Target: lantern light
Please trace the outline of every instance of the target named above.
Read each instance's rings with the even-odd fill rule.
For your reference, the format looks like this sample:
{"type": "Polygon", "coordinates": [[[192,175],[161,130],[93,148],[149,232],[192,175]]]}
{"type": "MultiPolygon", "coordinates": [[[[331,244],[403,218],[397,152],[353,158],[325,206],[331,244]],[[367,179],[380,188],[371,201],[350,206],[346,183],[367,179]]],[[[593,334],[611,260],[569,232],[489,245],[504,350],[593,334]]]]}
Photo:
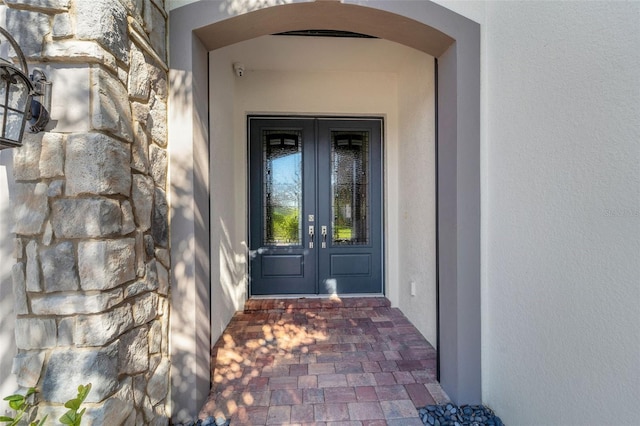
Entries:
{"type": "Polygon", "coordinates": [[[34,68],[34,73],[30,76],[28,70],[26,60],[20,48],[15,40],[4,28],[0,27],[0,33],[9,43],[17,56],[20,68],[7,58],[0,57],[0,149],[18,147],[22,146],[22,142],[24,131],[28,127],[30,132],[37,133],[43,131],[49,120],[49,116],[51,85],[42,71],[34,68]]]}

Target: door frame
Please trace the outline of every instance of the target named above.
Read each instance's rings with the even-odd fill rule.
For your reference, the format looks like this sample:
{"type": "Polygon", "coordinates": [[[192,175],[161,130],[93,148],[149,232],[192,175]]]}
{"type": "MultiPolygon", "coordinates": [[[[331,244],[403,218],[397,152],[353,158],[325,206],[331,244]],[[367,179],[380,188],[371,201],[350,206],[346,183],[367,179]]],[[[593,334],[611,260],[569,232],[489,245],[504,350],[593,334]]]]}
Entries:
{"type": "MultiPolygon", "coordinates": [[[[362,297],[386,295],[386,274],[387,268],[386,235],[387,225],[386,221],[385,164],[386,159],[385,140],[385,120],[384,116],[350,115],[322,115],[266,113],[262,114],[246,114],[246,189],[246,233],[248,241],[251,241],[251,196],[250,192],[251,178],[251,138],[250,119],[271,120],[281,120],[285,119],[302,120],[306,119],[310,120],[347,121],[378,121],[380,125],[380,161],[379,165],[380,195],[380,218],[379,229],[380,235],[381,289],[380,293],[359,293],[337,294],[338,297],[362,297]]],[[[247,294],[248,298],[296,297],[300,295],[285,294],[253,295],[251,289],[251,263],[247,262],[247,294]]],[[[327,297],[327,294],[304,294],[303,296],[309,298],[320,298],[327,297]]],[[[303,233],[307,227],[303,224],[303,233]]],[[[319,129],[315,128],[316,136],[319,129]]],[[[250,252],[246,257],[250,259],[250,252]]],[[[320,275],[317,270],[316,276],[320,275]]],[[[318,150],[316,146],[316,155],[318,150]]]]}

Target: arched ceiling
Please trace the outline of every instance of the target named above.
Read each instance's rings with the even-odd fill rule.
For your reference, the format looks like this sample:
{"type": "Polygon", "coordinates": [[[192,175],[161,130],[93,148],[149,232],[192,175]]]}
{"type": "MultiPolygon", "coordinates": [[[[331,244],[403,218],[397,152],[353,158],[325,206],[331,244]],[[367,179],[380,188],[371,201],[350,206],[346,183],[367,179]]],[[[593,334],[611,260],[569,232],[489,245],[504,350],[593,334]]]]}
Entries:
{"type": "Polygon", "coordinates": [[[266,35],[289,31],[315,29],[350,31],[369,35],[403,44],[437,57],[441,55],[454,41],[451,37],[435,29],[412,19],[373,8],[332,1],[318,1],[314,2],[286,4],[262,9],[244,14],[196,29],[194,32],[209,51],[243,41],[266,35]]]}

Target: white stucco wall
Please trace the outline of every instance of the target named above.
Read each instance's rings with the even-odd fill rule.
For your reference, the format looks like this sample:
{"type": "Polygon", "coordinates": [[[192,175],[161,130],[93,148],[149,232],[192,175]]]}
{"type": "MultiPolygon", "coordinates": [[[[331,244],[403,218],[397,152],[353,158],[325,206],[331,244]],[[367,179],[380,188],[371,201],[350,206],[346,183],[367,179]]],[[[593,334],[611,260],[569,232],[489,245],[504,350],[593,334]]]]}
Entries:
{"type": "Polygon", "coordinates": [[[246,297],[246,262],[247,208],[246,203],[247,183],[246,114],[286,114],[380,116],[385,117],[385,175],[386,293],[394,306],[407,307],[410,318],[435,345],[435,316],[433,198],[434,189],[433,176],[433,96],[430,103],[416,104],[413,95],[399,96],[399,86],[406,92],[409,87],[417,85],[422,93],[429,90],[433,93],[433,58],[407,47],[381,40],[276,37],[265,37],[210,52],[210,61],[212,101],[212,246],[212,338],[223,329],[235,309],[240,309],[246,297]],[[414,206],[417,201],[427,210],[399,219],[399,210],[404,206],[414,206]],[[428,237],[418,242],[411,221],[427,224],[428,237]],[[244,62],[246,72],[242,78],[235,77],[232,67],[233,62],[244,62]],[[418,295],[410,300],[408,282],[414,276],[419,288],[418,295]],[[230,137],[227,125],[231,107],[234,111],[234,135],[230,137]],[[417,108],[410,118],[399,117],[399,109],[417,108]],[[401,251],[400,246],[410,240],[416,250],[401,251]],[[410,129],[404,134],[407,143],[399,136],[400,123],[410,129]],[[432,316],[423,316],[425,302],[432,307],[432,316]],[[419,298],[423,298],[421,310],[413,309],[419,298]],[[417,168],[400,173],[401,168],[410,165],[417,168]],[[426,129],[426,137],[411,136],[426,129]],[[422,196],[416,197],[411,188],[420,189],[422,196]],[[234,176],[234,187],[229,186],[230,176],[234,176]],[[222,295],[223,300],[217,300],[216,294],[222,295]]]}
{"type": "Polygon", "coordinates": [[[434,347],[437,340],[437,311],[435,262],[436,258],[435,219],[435,121],[434,58],[428,55],[421,54],[413,56],[414,65],[400,70],[398,82],[399,108],[399,138],[400,142],[398,168],[399,177],[398,234],[398,306],[434,347]],[[415,293],[411,295],[411,283],[415,283],[415,293]]]}
{"type": "Polygon", "coordinates": [[[0,154],[0,235],[7,236],[0,239],[0,364],[0,370],[2,374],[0,382],[0,416],[4,415],[9,403],[1,399],[15,392],[18,388],[15,375],[11,374],[13,359],[17,352],[14,334],[14,303],[11,270],[15,260],[13,256],[12,219],[9,196],[9,186],[13,184],[12,167],[12,150],[2,150],[0,154]]]}
{"type": "Polygon", "coordinates": [[[640,144],[640,25],[640,2],[463,2],[438,0],[442,4],[482,24],[483,45],[482,108],[482,148],[483,248],[482,377],[484,402],[493,407],[507,424],[544,424],[563,425],[638,424],[637,403],[640,399],[640,144]]]}

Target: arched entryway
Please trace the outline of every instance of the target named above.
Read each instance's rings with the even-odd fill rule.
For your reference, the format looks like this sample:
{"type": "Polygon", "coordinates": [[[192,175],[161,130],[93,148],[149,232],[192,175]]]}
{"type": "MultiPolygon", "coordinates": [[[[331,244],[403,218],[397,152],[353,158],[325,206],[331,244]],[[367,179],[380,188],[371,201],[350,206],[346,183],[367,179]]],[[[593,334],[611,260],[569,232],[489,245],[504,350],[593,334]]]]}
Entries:
{"type": "Polygon", "coordinates": [[[207,51],[264,35],[302,29],[324,29],[354,31],[394,41],[423,51],[437,58],[439,63],[437,132],[438,144],[438,263],[440,322],[439,337],[441,384],[455,402],[480,402],[480,282],[479,105],[479,25],[430,2],[402,1],[361,2],[357,5],[330,1],[300,2],[264,8],[235,16],[227,1],[204,1],[173,10],[171,17],[170,44],[171,53],[170,142],[171,150],[173,291],[172,306],[172,383],[175,418],[195,412],[208,393],[209,383],[209,351],[211,334],[216,335],[222,330],[211,330],[209,299],[218,295],[209,294],[209,234],[208,141],[211,130],[208,118],[208,70],[207,51]]]}

